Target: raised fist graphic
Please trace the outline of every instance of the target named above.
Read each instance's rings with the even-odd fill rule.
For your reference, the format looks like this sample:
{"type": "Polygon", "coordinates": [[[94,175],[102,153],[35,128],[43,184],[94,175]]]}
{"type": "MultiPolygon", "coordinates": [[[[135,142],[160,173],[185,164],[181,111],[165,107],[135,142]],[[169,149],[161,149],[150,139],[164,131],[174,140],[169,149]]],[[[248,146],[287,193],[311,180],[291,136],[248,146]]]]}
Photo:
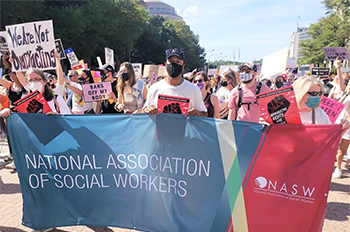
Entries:
{"type": "Polygon", "coordinates": [[[41,103],[34,99],[32,99],[29,103],[27,107],[27,109],[26,107],[28,113],[41,113],[43,109],[43,105],[41,103]]]}
{"type": "Polygon", "coordinates": [[[178,114],[182,114],[182,113],[179,103],[172,103],[168,105],[163,108],[163,113],[178,114]]]}
{"type": "Polygon", "coordinates": [[[287,123],[285,117],[285,113],[288,109],[290,105],[290,102],[282,95],[280,95],[271,100],[268,104],[268,111],[270,115],[273,122],[273,123],[277,124],[282,123],[287,123]]]}

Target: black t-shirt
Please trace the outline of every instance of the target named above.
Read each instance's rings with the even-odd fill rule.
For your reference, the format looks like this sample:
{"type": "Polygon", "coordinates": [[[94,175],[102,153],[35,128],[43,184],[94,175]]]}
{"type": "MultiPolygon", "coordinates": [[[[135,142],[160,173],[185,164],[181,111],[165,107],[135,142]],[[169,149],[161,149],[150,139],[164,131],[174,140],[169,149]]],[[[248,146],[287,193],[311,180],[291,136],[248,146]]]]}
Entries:
{"type": "Polygon", "coordinates": [[[8,96],[10,100],[12,106],[13,104],[13,103],[21,99],[22,93],[26,91],[25,90],[23,87],[22,90],[23,91],[17,92],[12,91],[11,87],[10,89],[9,87],[8,96]]]}
{"type": "MultiPolygon", "coordinates": [[[[116,111],[114,107],[116,103],[114,101],[111,105],[109,101],[110,100],[103,100],[102,103],[102,110],[101,114],[106,113],[122,113],[124,112],[120,112],[116,111]]],[[[117,84],[117,80],[116,80],[111,83],[113,93],[115,94],[116,98],[118,98],[117,87],[116,89],[117,84]]]]}

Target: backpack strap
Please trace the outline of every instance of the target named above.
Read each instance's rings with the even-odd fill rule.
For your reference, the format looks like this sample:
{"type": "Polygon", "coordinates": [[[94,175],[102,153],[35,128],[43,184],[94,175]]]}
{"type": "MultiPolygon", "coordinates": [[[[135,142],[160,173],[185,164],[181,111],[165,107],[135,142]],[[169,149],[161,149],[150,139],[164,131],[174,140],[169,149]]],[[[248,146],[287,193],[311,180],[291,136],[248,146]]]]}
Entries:
{"type": "Polygon", "coordinates": [[[257,85],[256,91],[256,95],[258,95],[260,93],[262,85],[262,82],[259,81],[257,85]]]}
{"type": "Polygon", "coordinates": [[[237,109],[239,109],[241,107],[242,103],[242,88],[240,83],[238,86],[238,90],[237,88],[238,92],[238,98],[237,109]]]}

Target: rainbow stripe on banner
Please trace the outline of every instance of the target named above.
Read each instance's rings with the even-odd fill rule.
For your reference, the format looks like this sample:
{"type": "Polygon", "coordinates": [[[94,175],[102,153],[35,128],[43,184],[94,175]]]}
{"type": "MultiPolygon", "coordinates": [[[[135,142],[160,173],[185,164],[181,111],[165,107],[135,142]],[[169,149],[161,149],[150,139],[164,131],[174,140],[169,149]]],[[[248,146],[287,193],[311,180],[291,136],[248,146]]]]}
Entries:
{"type": "Polygon", "coordinates": [[[74,115],[12,114],[7,120],[14,158],[20,180],[23,197],[23,224],[29,228],[38,229],[75,225],[111,226],[136,229],[144,231],[174,232],[267,231],[321,231],[327,200],[327,196],[335,155],[341,136],[341,127],[337,125],[310,126],[294,125],[273,125],[267,128],[259,124],[198,117],[185,117],[181,115],[162,114],[158,115],[74,115]]]}

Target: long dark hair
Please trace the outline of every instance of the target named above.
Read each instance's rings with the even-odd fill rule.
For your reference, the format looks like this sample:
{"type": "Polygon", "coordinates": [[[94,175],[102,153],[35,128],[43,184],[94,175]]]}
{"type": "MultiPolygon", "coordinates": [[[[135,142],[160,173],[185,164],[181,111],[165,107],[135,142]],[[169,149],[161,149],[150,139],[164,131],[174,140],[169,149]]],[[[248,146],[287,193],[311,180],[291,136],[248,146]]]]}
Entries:
{"type": "Polygon", "coordinates": [[[35,73],[39,75],[42,79],[44,82],[44,92],[42,94],[46,101],[51,101],[54,97],[53,93],[46,80],[44,72],[38,69],[36,69],[32,68],[34,69],[30,69],[26,72],[26,76],[24,77],[28,78],[26,77],[31,73],[35,73]]]}

